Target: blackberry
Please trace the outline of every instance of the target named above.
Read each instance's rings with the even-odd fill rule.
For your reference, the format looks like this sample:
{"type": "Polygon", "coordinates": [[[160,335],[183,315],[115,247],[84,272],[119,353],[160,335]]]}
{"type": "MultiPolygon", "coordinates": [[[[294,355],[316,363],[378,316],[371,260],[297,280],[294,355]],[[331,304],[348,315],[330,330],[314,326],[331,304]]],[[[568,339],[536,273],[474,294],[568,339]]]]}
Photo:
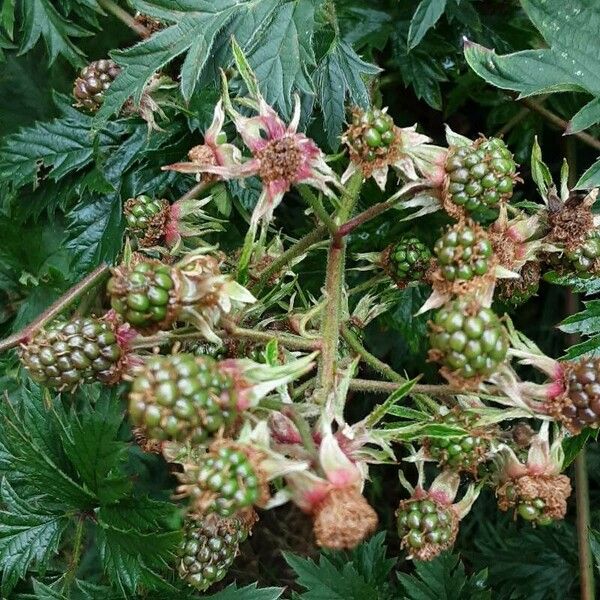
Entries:
{"type": "Polygon", "coordinates": [[[98,381],[105,384],[112,384],[119,380],[121,375],[124,353],[112,324],[92,317],[80,318],[56,324],[48,329],[38,331],[30,342],[21,348],[21,360],[33,379],[43,385],[61,390],[71,390],[80,384],[98,381]]]}
{"type": "Polygon", "coordinates": [[[113,277],[108,281],[107,289],[111,297],[111,306],[124,320],[134,326],[142,333],[150,333],[159,329],[167,329],[172,323],[175,317],[169,309],[176,301],[176,295],[175,283],[171,267],[156,261],[144,260],[131,267],[123,266],[113,270],[113,277]]]}
{"type": "Polygon", "coordinates": [[[554,417],[559,420],[573,433],[579,433],[585,426],[596,428],[600,426],[600,358],[585,358],[577,362],[570,362],[562,363],[563,373],[563,384],[564,390],[559,396],[549,401],[549,408],[554,417]]]}
{"type": "Polygon", "coordinates": [[[445,234],[435,242],[434,250],[442,277],[448,282],[461,281],[469,281],[476,277],[481,277],[489,273],[492,267],[492,261],[493,251],[491,242],[483,229],[470,220],[465,223],[460,223],[449,228],[445,234]]]}
{"type": "Polygon", "coordinates": [[[178,571],[180,577],[193,587],[200,591],[204,591],[217,582],[223,579],[238,553],[240,544],[246,540],[255,518],[252,510],[253,519],[249,520],[243,516],[235,515],[230,518],[221,518],[214,514],[191,520],[187,523],[184,532],[184,537],[178,551],[179,562],[178,571]]]}
{"type": "Polygon", "coordinates": [[[511,197],[516,177],[516,164],[511,153],[500,138],[479,138],[470,145],[466,146],[458,146],[450,148],[445,165],[446,176],[445,205],[449,213],[453,216],[460,214],[465,210],[469,212],[483,207],[494,208],[511,197]]]}
{"type": "Polygon", "coordinates": [[[125,202],[124,209],[125,218],[127,223],[127,229],[140,247],[151,247],[159,243],[164,236],[166,228],[169,218],[170,206],[167,200],[163,199],[157,200],[146,195],[142,195],[134,198],[130,198],[125,202]]]}
{"type": "Polygon", "coordinates": [[[384,252],[383,259],[383,264],[386,271],[396,283],[401,284],[411,281],[418,281],[423,278],[429,266],[431,257],[431,253],[427,246],[417,238],[413,236],[405,236],[397,242],[388,247],[384,252]]]}
{"type": "Polygon", "coordinates": [[[566,501],[571,492],[570,480],[567,476],[561,474],[557,475],[525,475],[508,481],[497,489],[498,505],[501,510],[506,511],[514,509],[516,515],[536,525],[546,525],[556,520],[564,518],[567,507],[566,501]]]}
{"type": "Polygon", "coordinates": [[[489,447],[488,440],[484,432],[473,429],[478,417],[474,414],[462,411],[451,411],[438,421],[444,425],[460,427],[470,432],[456,437],[428,438],[423,441],[428,456],[437,461],[439,467],[459,472],[464,471],[475,473],[479,464],[484,460],[489,447]]]}
{"type": "Polygon", "coordinates": [[[103,101],[105,91],[108,89],[121,70],[115,62],[109,59],[102,59],[93,62],[82,69],[74,84],[73,94],[76,100],[77,105],[85,108],[93,112],[99,109],[103,101]]]}
{"type": "Polygon", "coordinates": [[[251,448],[232,444],[223,443],[214,447],[197,468],[189,469],[183,478],[185,485],[191,496],[195,507],[201,512],[213,512],[223,517],[228,517],[238,511],[263,501],[266,493],[265,485],[261,480],[261,475],[254,463],[253,451],[251,448]]]}
{"type": "Polygon", "coordinates": [[[449,303],[437,311],[432,322],[430,320],[430,359],[442,364],[441,373],[452,383],[463,385],[469,382],[477,383],[494,373],[505,358],[508,350],[508,341],[506,333],[498,317],[491,309],[481,307],[478,303],[464,299],[459,299],[449,303]]]}
{"type": "Polygon", "coordinates": [[[541,275],[541,264],[537,261],[529,261],[522,267],[519,278],[508,278],[498,279],[496,286],[496,298],[501,302],[511,307],[516,307],[522,305],[534,296],[538,292],[541,275]]]}
{"type": "Polygon", "coordinates": [[[565,256],[571,269],[575,270],[576,274],[582,277],[590,277],[597,273],[600,269],[600,233],[595,231],[588,235],[584,242],[572,251],[566,251],[565,256]]]}
{"type": "Polygon", "coordinates": [[[431,497],[426,496],[422,498],[413,498],[401,501],[396,514],[398,533],[401,539],[401,547],[406,549],[411,557],[421,560],[430,560],[452,546],[457,536],[459,517],[451,506],[446,506],[431,497]]]}
{"type": "Polygon", "coordinates": [[[142,428],[152,440],[188,441],[195,445],[204,443],[217,432],[231,425],[236,416],[235,397],[232,380],[219,372],[218,363],[210,357],[197,357],[191,354],[179,354],[168,356],[157,356],[150,359],[134,380],[129,397],[129,414],[134,425],[142,428]]]}
{"type": "Polygon", "coordinates": [[[392,118],[384,111],[377,109],[364,110],[355,108],[352,115],[352,122],[343,137],[343,141],[347,144],[351,160],[354,164],[358,165],[366,177],[370,177],[376,169],[394,163],[399,151],[398,146],[399,135],[392,118]]]}

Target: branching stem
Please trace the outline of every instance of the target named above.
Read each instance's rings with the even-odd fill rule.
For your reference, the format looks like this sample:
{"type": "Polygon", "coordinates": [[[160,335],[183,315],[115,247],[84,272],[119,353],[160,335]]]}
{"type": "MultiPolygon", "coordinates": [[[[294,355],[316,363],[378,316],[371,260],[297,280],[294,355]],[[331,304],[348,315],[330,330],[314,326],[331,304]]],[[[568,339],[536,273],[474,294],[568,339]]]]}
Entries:
{"type": "MultiPolygon", "coordinates": [[[[310,340],[291,334],[275,331],[259,331],[238,327],[231,321],[222,322],[225,331],[218,333],[222,339],[244,339],[261,343],[267,343],[273,340],[278,341],[281,345],[294,350],[309,351],[320,350],[320,340],[310,340]]],[[[183,333],[171,332],[163,332],[156,335],[136,338],[131,344],[132,349],[150,348],[167,344],[205,339],[201,333],[197,331],[183,333]]]]}
{"type": "Polygon", "coordinates": [[[138,22],[131,15],[112,0],[97,0],[98,4],[103,8],[114,15],[118,19],[128,27],[130,28],[143,38],[147,38],[151,35],[151,31],[142,24],[138,22]]]}
{"type": "Polygon", "coordinates": [[[95,287],[101,280],[109,274],[109,265],[103,264],[97,268],[91,273],[69,290],[31,323],[25,328],[0,342],[0,352],[12,348],[28,341],[31,336],[39,329],[67,308],[79,298],[91,289],[95,287]]]}
{"type": "Polygon", "coordinates": [[[366,350],[358,338],[345,323],[341,328],[342,335],[350,348],[360,356],[362,360],[390,381],[399,383],[406,382],[406,379],[396,372],[388,365],[366,350]]]}
{"type": "MultiPolygon", "coordinates": [[[[389,394],[397,390],[403,384],[399,382],[385,382],[373,380],[361,379],[352,379],[350,383],[350,389],[360,391],[376,393],[389,394]]],[[[440,385],[418,384],[411,389],[411,394],[417,393],[443,397],[453,396],[460,392],[448,385],[440,385]]]]}

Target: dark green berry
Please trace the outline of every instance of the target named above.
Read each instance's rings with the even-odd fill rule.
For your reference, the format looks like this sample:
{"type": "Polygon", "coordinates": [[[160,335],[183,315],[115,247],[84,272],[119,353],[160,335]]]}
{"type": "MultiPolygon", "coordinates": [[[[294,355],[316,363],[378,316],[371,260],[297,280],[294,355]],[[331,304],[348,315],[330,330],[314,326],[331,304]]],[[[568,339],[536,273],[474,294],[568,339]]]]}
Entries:
{"type": "Polygon", "coordinates": [[[463,380],[479,380],[493,374],[505,359],[508,349],[507,335],[498,317],[491,309],[482,307],[476,303],[465,299],[459,299],[449,303],[437,311],[430,325],[430,357],[443,365],[442,373],[447,377],[463,380]]]}
{"type": "Polygon", "coordinates": [[[196,469],[190,470],[185,479],[192,488],[192,496],[195,496],[202,511],[215,513],[223,517],[231,516],[237,511],[251,506],[261,501],[263,492],[260,476],[256,471],[252,461],[243,447],[225,445],[211,451],[196,469]]]}
{"type": "Polygon", "coordinates": [[[446,468],[459,472],[464,471],[474,473],[480,463],[484,460],[489,447],[489,441],[480,430],[473,430],[477,419],[475,414],[463,411],[453,410],[439,419],[440,424],[458,427],[465,429],[467,433],[455,437],[431,438],[424,439],[424,445],[428,456],[437,461],[439,467],[446,468]]]}
{"type": "Polygon", "coordinates": [[[396,514],[398,534],[401,539],[401,544],[413,558],[421,560],[430,560],[452,545],[456,536],[458,517],[450,506],[446,506],[430,498],[413,498],[401,502],[396,514]]]}
{"type": "Polygon", "coordinates": [[[570,267],[575,271],[578,276],[587,278],[597,274],[598,265],[600,257],[600,233],[594,231],[589,234],[582,244],[573,251],[565,252],[565,256],[569,262],[570,267]]]}
{"type": "Polygon", "coordinates": [[[211,515],[200,519],[190,520],[185,526],[183,539],[178,550],[178,572],[181,578],[191,586],[200,591],[204,591],[212,585],[225,577],[237,554],[241,543],[247,538],[249,531],[249,525],[246,519],[236,515],[229,518],[221,518],[215,515],[211,515]]]}
{"type": "Polygon", "coordinates": [[[393,119],[384,111],[377,109],[371,109],[364,111],[360,109],[355,109],[352,122],[345,136],[346,141],[355,157],[358,161],[372,162],[378,158],[386,156],[396,139],[393,119]]]}
{"type": "Polygon", "coordinates": [[[460,223],[449,228],[443,236],[437,240],[434,248],[442,277],[450,282],[459,281],[469,281],[478,276],[482,276],[490,272],[493,253],[492,245],[484,230],[473,222],[469,221],[465,223],[460,223]]]}
{"type": "Polygon", "coordinates": [[[159,328],[164,324],[168,324],[169,308],[174,300],[174,282],[171,267],[158,262],[149,260],[140,262],[131,267],[122,266],[113,270],[113,275],[107,284],[107,290],[110,296],[112,308],[127,322],[142,332],[159,328]]]}
{"type": "Polygon", "coordinates": [[[154,199],[146,195],[142,195],[137,197],[128,199],[125,203],[124,208],[124,212],[128,230],[131,235],[141,247],[150,247],[155,245],[164,237],[169,215],[169,204],[167,200],[161,199],[154,199]]]}
{"type": "Polygon", "coordinates": [[[498,138],[480,138],[470,145],[453,147],[449,151],[445,166],[447,177],[447,198],[453,204],[463,208],[468,212],[487,206],[493,208],[502,200],[507,200],[512,194],[517,168],[512,155],[502,140],[498,138]]]}
{"type": "Polygon", "coordinates": [[[55,324],[48,329],[38,331],[31,341],[24,346],[21,352],[21,360],[33,379],[43,385],[61,390],[71,390],[80,384],[99,381],[105,384],[115,383],[120,377],[120,366],[124,353],[112,325],[105,321],[89,317],[76,319],[55,324]]]}
{"type": "Polygon", "coordinates": [[[386,250],[384,256],[384,264],[391,277],[398,283],[405,283],[411,281],[417,281],[422,279],[428,269],[431,257],[431,253],[427,246],[417,238],[413,236],[405,236],[386,250]]]}
{"type": "Polygon", "coordinates": [[[219,431],[231,425],[236,415],[234,387],[231,379],[219,371],[217,362],[209,357],[200,357],[189,354],[178,355],[152,357],[134,379],[129,397],[129,414],[134,425],[143,429],[149,439],[160,440],[188,441],[194,444],[203,444],[219,431]]]}

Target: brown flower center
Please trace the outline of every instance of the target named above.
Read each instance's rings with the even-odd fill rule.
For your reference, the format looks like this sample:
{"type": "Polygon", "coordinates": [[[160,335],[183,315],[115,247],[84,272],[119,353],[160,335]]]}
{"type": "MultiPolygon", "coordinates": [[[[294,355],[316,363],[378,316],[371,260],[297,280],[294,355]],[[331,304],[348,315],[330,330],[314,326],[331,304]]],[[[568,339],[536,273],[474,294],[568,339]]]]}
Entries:
{"type": "Polygon", "coordinates": [[[262,180],[268,183],[278,180],[283,180],[291,182],[295,179],[302,162],[302,152],[293,136],[287,136],[282,138],[270,141],[265,147],[257,153],[257,157],[260,161],[260,166],[259,173],[262,180]]]}

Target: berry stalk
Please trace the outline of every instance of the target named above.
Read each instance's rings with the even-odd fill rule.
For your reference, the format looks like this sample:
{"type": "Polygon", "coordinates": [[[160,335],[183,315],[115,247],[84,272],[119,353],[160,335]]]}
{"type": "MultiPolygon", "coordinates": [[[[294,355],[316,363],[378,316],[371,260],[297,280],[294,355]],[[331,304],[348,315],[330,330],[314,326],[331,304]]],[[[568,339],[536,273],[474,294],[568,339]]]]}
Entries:
{"type": "Polygon", "coordinates": [[[109,274],[109,266],[106,264],[102,264],[82,280],[71,288],[62,296],[25,328],[0,342],[0,353],[28,341],[35,332],[62,312],[88,291],[94,287],[109,274]]]}

